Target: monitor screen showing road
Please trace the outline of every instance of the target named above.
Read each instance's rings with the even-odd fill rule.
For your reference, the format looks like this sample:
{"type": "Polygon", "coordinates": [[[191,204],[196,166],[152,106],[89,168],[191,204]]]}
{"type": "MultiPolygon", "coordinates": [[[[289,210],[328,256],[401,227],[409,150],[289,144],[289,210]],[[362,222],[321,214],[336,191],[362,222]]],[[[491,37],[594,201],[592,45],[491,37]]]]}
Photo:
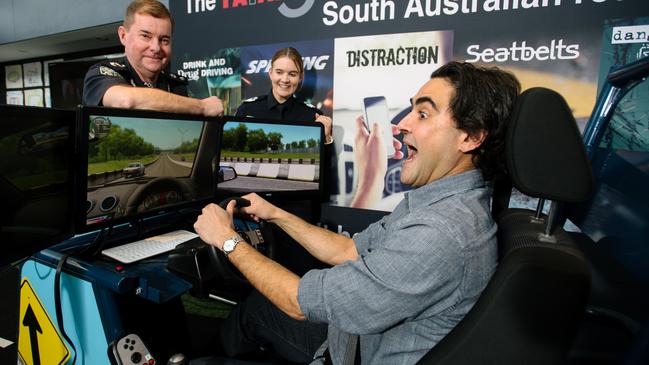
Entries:
{"type": "Polygon", "coordinates": [[[239,195],[244,193],[253,192],[269,194],[316,194],[320,191],[322,151],[322,126],[318,123],[303,123],[256,120],[248,121],[241,119],[234,120],[230,119],[224,123],[220,154],[220,174],[218,186],[219,193],[225,192],[239,195]]]}
{"type": "Polygon", "coordinates": [[[201,119],[179,119],[173,116],[166,118],[156,115],[152,117],[136,113],[118,112],[106,114],[90,114],[85,117],[88,125],[87,168],[86,225],[91,226],[111,222],[117,219],[129,220],[146,213],[169,211],[180,205],[212,197],[215,189],[216,161],[214,152],[218,136],[218,124],[214,123],[214,130],[210,133],[205,132],[205,122],[201,119]],[[200,155],[201,150],[211,151],[208,156],[200,155]]]}

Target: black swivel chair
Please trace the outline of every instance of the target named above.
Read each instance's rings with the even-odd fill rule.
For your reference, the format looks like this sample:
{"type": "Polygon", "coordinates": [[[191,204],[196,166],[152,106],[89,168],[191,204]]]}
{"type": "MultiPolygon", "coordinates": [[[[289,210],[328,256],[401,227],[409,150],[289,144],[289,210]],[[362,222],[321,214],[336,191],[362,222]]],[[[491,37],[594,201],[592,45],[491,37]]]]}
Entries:
{"type": "Polygon", "coordinates": [[[443,339],[420,360],[419,364],[536,364],[543,365],[560,364],[570,348],[587,303],[590,287],[590,274],[588,264],[568,233],[558,226],[561,203],[586,201],[594,190],[594,180],[579,131],[571,112],[563,98],[555,92],[542,88],[533,88],[522,93],[517,103],[507,130],[506,149],[506,161],[512,183],[518,190],[541,201],[536,211],[525,209],[504,209],[498,216],[499,264],[493,277],[475,305],[462,321],[443,339]],[[541,214],[544,199],[553,200],[549,215],[541,214]]]}

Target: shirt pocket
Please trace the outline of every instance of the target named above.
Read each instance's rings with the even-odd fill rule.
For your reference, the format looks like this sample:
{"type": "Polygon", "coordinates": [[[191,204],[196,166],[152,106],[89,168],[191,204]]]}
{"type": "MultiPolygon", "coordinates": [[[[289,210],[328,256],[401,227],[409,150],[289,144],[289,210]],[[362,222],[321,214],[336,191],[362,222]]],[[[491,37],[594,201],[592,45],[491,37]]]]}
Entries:
{"type": "Polygon", "coordinates": [[[375,223],[367,236],[366,244],[364,248],[360,254],[362,255],[371,253],[375,249],[382,246],[383,242],[386,238],[388,236],[389,230],[386,226],[389,225],[387,224],[385,217],[375,223]]]}

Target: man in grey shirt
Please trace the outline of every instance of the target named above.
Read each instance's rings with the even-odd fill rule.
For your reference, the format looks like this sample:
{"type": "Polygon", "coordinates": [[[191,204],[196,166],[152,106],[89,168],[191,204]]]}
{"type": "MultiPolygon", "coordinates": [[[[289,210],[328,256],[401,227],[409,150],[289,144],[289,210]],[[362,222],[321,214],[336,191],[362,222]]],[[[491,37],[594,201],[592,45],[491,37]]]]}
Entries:
{"type": "MultiPolygon", "coordinates": [[[[491,277],[497,263],[496,227],[489,212],[490,191],[485,182],[501,170],[504,129],[521,86],[514,76],[495,68],[479,68],[467,63],[452,62],[438,69],[411,100],[412,109],[397,125],[408,153],[402,164],[401,181],[414,187],[392,213],[350,238],[316,227],[252,194],[245,196],[252,204],[239,210],[257,220],[262,219],[276,224],[318,259],[333,266],[327,269],[309,271],[301,278],[259,253],[233,230],[232,217],[236,203],[232,202],[224,210],[215,205],[207,205],[193,227],[204,241],[221,249],[258,291],[231,314],[221,334],[223,346],[230,357],[257,345],[273,346],[280,355],[290,361],[341,364],[414,364],[458,323],[471,308],[491,277]]],[[[380,144],[381,135],[374,128],[367,138],[367,144],[380,144]]]]}

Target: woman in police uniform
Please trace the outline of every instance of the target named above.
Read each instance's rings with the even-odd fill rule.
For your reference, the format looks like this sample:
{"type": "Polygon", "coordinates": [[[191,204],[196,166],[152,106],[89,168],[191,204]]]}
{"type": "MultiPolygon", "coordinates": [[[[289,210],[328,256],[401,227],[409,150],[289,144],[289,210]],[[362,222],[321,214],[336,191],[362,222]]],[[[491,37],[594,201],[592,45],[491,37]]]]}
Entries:
{"type": "Polygon", "coordinates": [[[304,71],[302,57],[294,47],[287,47],[277,51],[272,58],[269,73],[269,77],[271,81],[271,90],[269,94],[244,100],[237,110],[236,115],[258,118],[267,118],[322,122],[325,128],[326,144],[332,143],[332,119],[323,115],[321,111],[314,106],[299,100],[294,95],[299,88],[304,78],[304,71]]]}

